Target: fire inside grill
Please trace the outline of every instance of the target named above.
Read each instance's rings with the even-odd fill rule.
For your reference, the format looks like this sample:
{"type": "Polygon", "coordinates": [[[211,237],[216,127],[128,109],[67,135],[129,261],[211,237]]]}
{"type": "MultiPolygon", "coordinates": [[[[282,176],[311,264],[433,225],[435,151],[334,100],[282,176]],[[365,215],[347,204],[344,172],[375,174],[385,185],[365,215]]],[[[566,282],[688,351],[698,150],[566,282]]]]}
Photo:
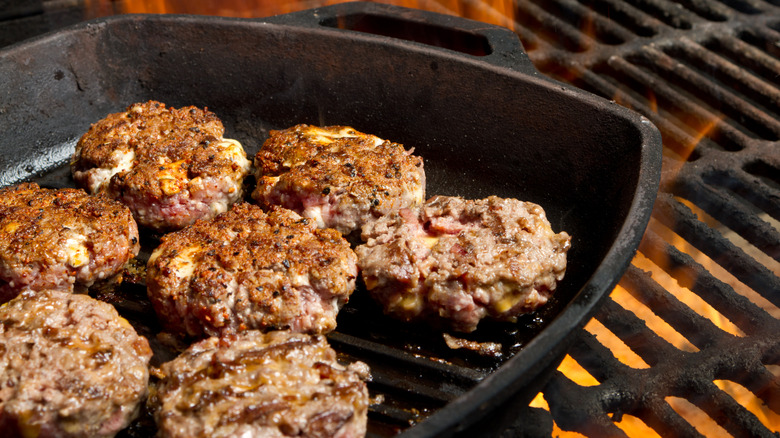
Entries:
{"type": "MultiPolygon", "coordinates": [[[[587,325],[553,377],[528,408],[521,409],[506,436],[530,435],[583,436],[777,436],[780,426],[780,152],[780,2],[747,0],[515,0],[396,0],[388,3],[470,18],[508,27],[518,34],[536,67],[543,73],[629,107],[651,120],[662,132],[664,144],[664,173],[651,224],[629,269],[596,317],[587,325]]],[[[291,12],[338,2],[313,0],[285,1],[244,0],[199,2],[180,0],[85,0],[77,5],[84,18],[121,13],[185,13],[253,17],[291,12]]],[[[372,414],[411,424],[426,417],[425,406],[415,413],[404,409],[404,400],[387,405],[372,414]]],[[[477,372],[443,366],[439,371],[467,385],[482,378],[477,372]]],[[[406,370],[388,376],[379,384],[402,388],[416,383],[406,381],[406,370]]],[[[425,396],[432,410],[454,396],[431,390],[425,396]]],[[[331,341],[345,348],[373,348],[341,334],[331,341]]],[[[29,14],[67,8],[61,2],[47,2],[29,14]]],[[[413,354],[400,359],[407,365],[416,361],[413,354]]],[[[16,21],[23,14],[1,16],[16,21]]],[[[431,369],[421,367],[419,380],[431,369]]]]}

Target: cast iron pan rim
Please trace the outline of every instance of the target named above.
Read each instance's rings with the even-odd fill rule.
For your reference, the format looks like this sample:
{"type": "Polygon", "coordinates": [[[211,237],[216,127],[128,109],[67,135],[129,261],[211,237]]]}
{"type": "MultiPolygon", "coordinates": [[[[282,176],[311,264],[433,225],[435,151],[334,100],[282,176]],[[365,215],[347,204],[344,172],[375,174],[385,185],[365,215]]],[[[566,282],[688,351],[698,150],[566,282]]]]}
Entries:
{"type": "MultiPolygon", "coordinates": [[[[113,23],[149,21],[211,25],[272,26],[281,29],[288,27],[299,32],[303,29],[327,37],[345,37],[351,41],[369,42],[382,45],[388,44],[426,53],[457,58],[459,62],[472,63],[481,67],[492,66],[524,72],[525,77],[538,77],[545,80],[549,79],[538,72],[526,54],[517,35],[508,28],[455,16],[381,3],[353,1],[272,16],[255,18],[181,14],[136,13],[99,17],[78,23],[15,43],[0,49],[0,55],[7,49],[20,45],[41,43],[50,38],[58,38],[63,34],[104,27],[113,23]],[[377,17],[388,17],[416,24],[437,27],[454,28],[464,33],[485,38],[492,52],[479,56],[408,40],[325,25],[326,21],[351,14],[362,14],[377,17]]],[[[557,83],[568,88],[568,84],[557,83]]]]}
{"type": "MultiPolygon", "coordinates": [[[[482,69],[498,70],[503,74],[522,77],[557,93],[574,93],[576,98],[596,107],[600,111],[611,113],[630,122],[637,128],[641,152],[638,180],[630,208],[614,242],[594,273],[561,312],[519,352],[468,392],[449,403],[423,422],[401,433],[403,437],[426,437],[446,435],[475,422],[481,415],[503,403],[506,399],[548,367],[554,366],[573,341],[573,332],[585,324],[600,303],[618,282],[637,248],[649,219],[660,179],[661,161],[661,140],[659,131],[645,118],[621,106],[539,74],[534,68],[528,69],[522,58],[506,57],[507,61],[495,61],[499,58],[473,56],[411,42],[392,39],[394,45],[402,45],[405,49],[441,55],[444,50],[449,57],[454,53],[459,62],[472,64],[482,69]]],[[[389,38],[340,29],[298,24],[293,20],[282,19],[288,14],[260,19],[181,15],[130,14],[95,19],[9,46],[41,44],[58,35],[96,26],[101,27],[115,21],[143,20],[225,24],[229,22],[301,28],[308,26],[310,31],[339,35],[380,44],[389,38]]],[[[376,8],[375,4],[361,4],[349,3],[349,8],[364,7],[376,8]]],[[[511,30],[482,24],[490,29],[500,28],[504,35],[511,30]]],[[[522,47],[515,34],[517,48],[522,52],[522,47]]],[[[416,11],[429,16],[433,13],[416,11]]],[[[8,50],[0,50],[0,57],[8,50]]]]}

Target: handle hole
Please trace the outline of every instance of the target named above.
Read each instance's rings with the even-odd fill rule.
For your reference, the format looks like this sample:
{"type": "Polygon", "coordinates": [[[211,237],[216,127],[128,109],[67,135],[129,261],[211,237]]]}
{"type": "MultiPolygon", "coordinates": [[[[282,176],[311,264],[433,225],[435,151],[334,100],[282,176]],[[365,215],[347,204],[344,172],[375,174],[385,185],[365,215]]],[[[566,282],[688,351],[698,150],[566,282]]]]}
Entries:
{"type": "Polygon", "coordinates": [[[491,54],[492,50],[486,36],[461,30],[428,23],[415,22],[384,16],[359,13],[327,18],[319,23],[324,26],[395,38],[447,49],[475,56],[486,56],[491,54]]]}

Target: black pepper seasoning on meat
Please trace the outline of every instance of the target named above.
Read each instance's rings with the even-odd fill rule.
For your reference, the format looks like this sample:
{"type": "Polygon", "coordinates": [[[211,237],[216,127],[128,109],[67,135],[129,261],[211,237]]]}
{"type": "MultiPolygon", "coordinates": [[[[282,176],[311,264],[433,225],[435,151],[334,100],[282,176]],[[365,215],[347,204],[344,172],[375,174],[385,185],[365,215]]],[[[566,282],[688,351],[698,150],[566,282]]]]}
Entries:
{"type": "Polygon", "coordinates": [[[267,213],[255,205],[241,203],[210,221],[200,221],[186,229],[164,236],[160,245],[153,253],[147,266],[147,285],[149,297],[165,330],[184,337],[224,336],[246,329],[290,329],[294,331],[312,333],[327,333],[335,328],[337,313],[354,290],[357,273],[356,257],[349,244],[339,233],[331,229],[320,230],[292,211],[274,207],[267,213]],[[323,266],[318,262],[323,258],[332,258],[338,262],[323,266]],[[201,297],[211,295],[216,300],[204,302],[201,297]]]}
{"type": "Polygon", "coordinates": [[[101,193],[118,200],[128,206],[139,224],[161,232],[175,230],[191,224],[196,220],[211,218],[242,198],[243,180],[249,171],[251,164],[238,141],[223,138],[224,128],[221,121],[207,109],[188,107],[178,109],[168,108],[160,102],[150,101],[131,105],[123,112],[111,114],[92,125],[79,141],[71,161],[73,177],[77,184],[93,194],[101,193]]]}
{"type": "Polygon", "coordinates": [[[335,352],[327,343],[326,337],[279,331],[264,333],[250,330],[230,337],[210,338],[194,344],[174,360],[164,364],[153,373],[158,377],[153,383],[149,403],[162,435],[169,438],[205,438],[213,436],[261,436],[360,437],[365,435],[369,400],[365,381],[370,377],[367,365],[357,361],[345,367],[339,363],[335,352]]]}
{"type": "Polygon", "coordinates": [[[566,254],[570,246],[570,237],[566,232],[554,233],[541,207],[535,204],[492,196],[482,200],[466,200],[454,197],[437,196],[430,199],[418,210],[404,209],[364,226],[362,237],[365,243],[356,248],[362,277],[372,297],[382,305],[388,314],[405,321],[430,321],[435,325],[458,331],[472,332],[483,318],[510,321],[545,304],[564,276],[567,264],[566,254]]]}
{"type": "Polygon", "coordinates": [[[114,436],[138,415],[140,406],[146,397],[149,374],[148,367],[152,352],[146,339],[138,335],[111,305],[81,294],[45,290],[36,292],[27,291],[0,307],[0,383],[0,429],[8,436],[32,436],[31,432],[45,431],[45,435],[81,438],[114,436]]]}
{"type": "Polygon", "coordinates": [[[102,197],[90,196],[81,190],[71,189],[45,189],[32,182],[0,189],[0,302],[8,301],[24,289],[34,290],[55,289],[65,291],[83,291],[99,282],[104,283],[120,281],[124,265],[139,252],[138,228],[128,209],[119,203],[102,197]]]}
{"type": "Polygon", "coordinates": [[[274,131],[255,157],[257,186],[252,195],[262,206],[278,205],[291,209],[304,216],[316,220],[319,228],[334,228],[346,236],[358,232],[365,223],[402,208],[413,208],[423,203],[425,179],[421,158],[413,155],[401,145],[359,132],[350,127],[342,126],[319,127],[307,125],[298,125],[284,130],[274,131]],[[387,175],[397,175],[389,182],[387,175]]]}

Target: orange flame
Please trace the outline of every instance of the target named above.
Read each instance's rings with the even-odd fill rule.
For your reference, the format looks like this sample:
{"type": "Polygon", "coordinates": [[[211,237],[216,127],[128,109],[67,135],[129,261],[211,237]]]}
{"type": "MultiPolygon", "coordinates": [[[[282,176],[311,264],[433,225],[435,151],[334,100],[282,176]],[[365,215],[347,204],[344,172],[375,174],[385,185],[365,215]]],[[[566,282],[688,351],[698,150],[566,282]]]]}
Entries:
{"type": "MultiPolygon", "coordinates": [[[[269,16],[340,3],[353,0],[290,0],[286,1],[272,0],[205,0],[201,1],[181,0],[85,0],[86,9],[91,17],[106,15],[117,12],[122,13],[147,13],[158,14],[169,13],[224,16],[251,18],[269,16]]],[[[464,17],[484,22],[512,28],[514,23],[514,4],[512,0],[382,0],[373,2],[395,5],[464,17]]]]}

